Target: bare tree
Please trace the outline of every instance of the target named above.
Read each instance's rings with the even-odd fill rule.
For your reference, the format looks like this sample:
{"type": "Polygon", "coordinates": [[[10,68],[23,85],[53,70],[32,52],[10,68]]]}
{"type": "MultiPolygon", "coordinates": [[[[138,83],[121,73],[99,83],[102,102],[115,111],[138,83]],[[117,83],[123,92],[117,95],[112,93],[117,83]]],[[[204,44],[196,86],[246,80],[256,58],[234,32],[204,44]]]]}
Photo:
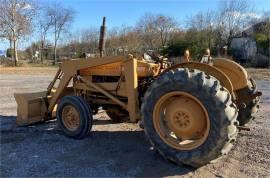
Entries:
{"type": "MultiPolygon", "coordinates": [[[[269,39],[270,37],[270,10],[268,11],[263,12],[263,14],[261,18],[258,19],[262,22],[264,22],[264,26],[263,24],[262,29],[260,29],[264,34],[268,34],[269,39]]],[[[269,47],[270,49],[270,44],[269,47]]],[[[270,43],[270,40],[269,41],[270,43]]]]}
{"type": "Polygon", "coordinates": [[[135,28],[130,26],[123,25],[120,27],[115,27],[108,31],[108,37],[106,41],[106,54],[109,55],[115,55],[122,54],[133,53],[133,54],[138,52],[142,49],[140,49],[141,44],[140,37],[138,32],[135,28]]]}
{"type": "Polygon", "coordinates": [[[55,3],[55,5],[48,8],[47,11],[47,15],[52,21],[52,29],[54,37],[54,60],[53,64],[55,65],[57,62],[57,48],[58,42],[63,32],[68,29],[68,27],[73,20],[74,12],[73,10],[69,8],[65,8],[58,4],[56,5],[55,3]]]}
{"type": "Polygon", "coordinates": [[[207,47],[211,49],[213,41],[214,41],[215,37],[215,23],[216,25],[215,19],[216,13],[213,11],[208,10],[205,12],[200,12],[193,16],[187,19],[187,28],[188,26],[190,30],[201,33],[200,37],[201,39],[199,40],[203,40],[207,39],[207,47]]]}
{"type": "Polygon", "coordinates": [[[156,44],[160,44],[156,41],[158,41],[158,35],[154,27],[153,23],[154,19],[154,15],[152,14],[144,14],[146,15],[142,16],[137,24],[137,28],[140,34],[141,40],[141,45],[145,47],[146,48],[151,48],[149,49],[157,48],[156,44]]]}
{"type": "Polygon", "coordinates": [[[0,0],[0,21],[1,27],[0,32],[2,37],[3,37],[10,41],[10,45],[13,49],[13,56],[15,67],[17,64],[18,57],[17,54],[17,46],[18,40],[27,35],[31,33],[32,28],[32,22],[34,15],[36,11],[35,6],[33,2],[29,0],[0,0]]]}
{"type": "Polygon", "coordinates": [[[205,12],[199,12],[195,15],[187,19],[187,26],[190,28],[195,29],[199,31],[206,30],[208,29],[215,24],[215,20],[214,16],[217,14],[213,11],[208,10],[205,12]]]}
{"type": "Polygon", "coordinates": [[[247,0],[225,0],[220,2],[219,14],[217,20],[217,28],[221,39],[220,40],[224,41],[225,45],[229,46],[230,44],[231,38],[241,31],[247,24],[250,12],[250,5],[247,0]]]}
{"type": "Polygon", "coordinates": [[[128,50],[132,52],[139,52],[141,50],[140,47],[140,42],[139,35],[138,31],[137,31],[132,27],[127,27],[123,29],[122,34],[120,31],[121,36],[120,36],[121,41],[123,41],[127,47],[128,50]]]}
{"type": "Polygon", "coordinates": [[[119,27],[114,27],[107,32],[106,47],[106,54],[115,55],[117,48],[120,47],[119,40],[119,27]]]}
{"type": "Polygon", "coordinates": [[[43,63],[44,51],[46,45],[46,41],[48,33],[51,28],[53,24],[53,21],[52,16],[48,16],[47,12],[49,11],[49,7],[42,7],[41,11],[38,12],[40,12],[37,20],[38,31],[40,35],[40,57],[41,63],[43,63]]]}
{"type": "Polygon", "coordinates": [[[170,37],[171,32],[175,30],[177,22],[171,17],[163,15],[157,15],[155,18],[154,22],[154,26],[155,28],[158,32],[160,37],[161,45],[164,46],[165,46],[168,41],[170,37]]]}
{"type": "Polygon", "coordinates": [[[137,24],[137,28],[141,36],[142,41],[146,48],[159,48],[165,45],[168,41],[170,37],[171,32],[175,29],[176,29],[176,23],[174,19],[168,16],[163,15],[161,14],[157,15],[151,14],[145,14],[145,15],[141,17],[137,24]]]}
{"type": "Polygon", "coordinates": [[[99,29],[97,28],[91,28],[83,30],[81,32],[81,42],[87,44],[88,48],[87,48],[88,50],[86,51],[93,53],[95,53],[96,52],[98,48],[99,36],[99,29]]]}

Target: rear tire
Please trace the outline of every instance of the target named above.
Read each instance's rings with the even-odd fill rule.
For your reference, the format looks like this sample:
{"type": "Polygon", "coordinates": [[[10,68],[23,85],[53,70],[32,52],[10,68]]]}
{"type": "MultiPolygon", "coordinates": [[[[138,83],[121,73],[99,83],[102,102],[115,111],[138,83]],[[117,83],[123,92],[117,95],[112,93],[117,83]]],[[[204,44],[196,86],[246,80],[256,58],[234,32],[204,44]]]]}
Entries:
{"type": "MultiPolygon", "coordinates": [[[[254,116],[257,112],[258,111],[260,98],[258,97],[256,97],[256,98],[252,100],[247,103],[245,108],[240,108],[239,111],[237,120],[239,121],[239,125],[241,126],[246,124],[251,121],[251,120],[255,118],[254,116]]],[[[254,80],[253,79],[249,79],[248,82],[248,86],[245,90],[243,94],[246,95],[250,95],[255,93],[256,91],[257,93],[257,88],[254,80]]]]}
{"type": "Polygon", "coordinates": [[[57,108],[57,116],[58,124],[66,136],[78,139],[81,139],[87,136],[90,131],[92,127],[92,119],[93,121],[92,113],[91,109],[86,101],[82,98],[78,96],[64,96],[60,101],[57,108]]]}
{"type": "Polygon", "coordinates": [[[141,109],[145,133],[151,144],[163,157],[180,165],[189,165],[193,167],[200,167],[219,157],[228,153],[232,146],[232,144],[235,140],[237,135],[237,129],[236,127],[238,123],[236,120],[237,116],[237,110],[236,105],[232,102],[230,93],[225,88],[221,86],[218,80],[211,76],[207,75],[203,72],[198,70],[191,70],[180,68],[166,72],[160,76],[150,87],[144,95],[143,103],[141,109]],[[207,136],[204,142],[200,145],[193,149],[178,149],[167,143],[161,138],[162,136],[155,128],[153,115],[154,109],[160,98],[171,92],[185,92],[197,98],[202,103],[206,110],[207,110],[210,122],[210,128],[207,136]]]}

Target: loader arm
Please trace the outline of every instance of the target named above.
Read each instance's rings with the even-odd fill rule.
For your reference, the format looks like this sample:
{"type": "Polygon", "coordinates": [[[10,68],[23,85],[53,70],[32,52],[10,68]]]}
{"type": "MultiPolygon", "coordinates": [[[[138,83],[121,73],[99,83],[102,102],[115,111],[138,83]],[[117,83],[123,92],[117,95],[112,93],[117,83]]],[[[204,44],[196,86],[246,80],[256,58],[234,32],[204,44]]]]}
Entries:
{"type": "MultiPolygon", "coordinates": [[[[67,86],[69,84],[70,80],[73,76],[68,74],[65,74],[65,72],[61,78],[59,78],[60,80],[58,87],[57,86],[56,91],[52,96],[50,95],[48,96],[51,96],[50,102],[49,101],[48,111],[49,113],[53,111],[54,107],[64,90],[67,86]]],[[[50,93],[52,94],[51,91],[50,93]]]]}
{"type": "MultiPolygon", "coordinates": [[[[57,101],[58,103],[59,99],[65,95],[70,94],[70,89],[74,87],[68,87],[71,79],[80,75],[81,70],[84,69],[100,66],[112,63],[123,62],[126,69],[131,69],[125,71],[124,75],[128,78],[127,83],[127,89],[128,103],[120,104],[129,111],[131,120],[134,122],[139,119],[137,108],[138,110],[137,86],[138,88],[137,73],[136,69],[137,67],[137,60],[130,56],[128,58],[123,56],[116,56],[114,57],[93,58],[85,59],[76,59],[64,62],[60,64],[59,68],[54,77],[52,81],[44,92],[26,93],[15,93],[14,96],[18,105],[17,110],[18,115],[16,121],[17,125],[27,125],[42,121],[47,120],[54,117],[57,101]]],[[[109,92],[107,95],[104,91],[100,90],[101,93],[105,93],[105,96],[107,96],[119,104],[119,100],[118,102],[115,97],[111,96],[109,92]]]]}
{"type": "Polygon", "coordinates": [[[91,67],[107,64],[114,62],[126,60],[128,58],[121,56],[116,56],[114,57],[105,57],[101,59],[76,59],[68,61],[63,61],[65,62],[61,63],[59,69],[56,74],[53,80],[48,87],[47,92],[47,98],[51,98],[47,101],[49,101],[48,108],[48,113],[51,113],[59,99],[68,85],[71,79],[72,78],[76,75],[77,75],[79,70],[91,67]],[[56,83],[57,80],[59,80],[59,84],[58,85],[56,89],[55,87],[55,93],[51,92],[56,83]]]}

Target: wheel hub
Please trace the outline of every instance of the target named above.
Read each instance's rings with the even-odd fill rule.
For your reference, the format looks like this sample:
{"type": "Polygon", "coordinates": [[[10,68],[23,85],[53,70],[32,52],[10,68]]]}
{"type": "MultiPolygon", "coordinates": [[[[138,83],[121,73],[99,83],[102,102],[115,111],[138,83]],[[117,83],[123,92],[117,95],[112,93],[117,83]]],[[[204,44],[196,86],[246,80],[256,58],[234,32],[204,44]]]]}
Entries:
{"type": "Polygon", "coordinates": [[[75,131],[79,126],[80,119],[79,114],[76,109],[72,106],[70,105],[68,105],[64,107],[62,113],[62,119],[63,123],[67,129],[68,128],[71,131],[75,131]]]}
{"type": "Polygon", "coordinates": [[[184,129],[190,126],[190,116],[184,112],[181,111],[177,111],[174,115],[173,119],[174,123],[174,125],[175,125],[180,128],[183,129],[184,129]]]}
{"type": "Polygon", "coordinates": [[[169,129],[171,129],[178,138],[184,139],[188,139],[196,137],[202,132],[206,125],[206,121],[204,117],[204,112],[200,105],[193,100],[188,97],[184,96],[176,96],[168,100],[168,101],[165,105],[166,109],[165,116],[165,120],[168,125],[169,129]]]}
{"type": "Polygon", "coordinates": [[[155,128],[162,139],[171,146],[180,150],[192,149],[201,145],[206,138],[208,134],[210,126],[208,114],[202,103],[198,99],[191,95],[185,92],[171,92],[166,94],[159,99],[154,108],[153,114],[154,124],[155,128]],[[183,144],[184,141],[189,144],[183,144]]]}

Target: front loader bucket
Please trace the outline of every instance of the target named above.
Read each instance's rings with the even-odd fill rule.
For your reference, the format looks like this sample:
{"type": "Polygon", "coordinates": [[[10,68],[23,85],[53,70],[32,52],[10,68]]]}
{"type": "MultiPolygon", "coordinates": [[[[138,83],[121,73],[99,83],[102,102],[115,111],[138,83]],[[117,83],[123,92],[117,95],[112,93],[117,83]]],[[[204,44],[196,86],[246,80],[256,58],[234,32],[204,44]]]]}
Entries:
{"type": "Polygon", "coordinates": [[[17,103],[17,117],[16,124],[20,126],[25,125],[33,124],[34,123],[44,120],[45,114],[47,110],[46,104],[45,101],[46,95],[46,91],[42,92],[30,93],[15,93],[14,96],[17,103]]]}

